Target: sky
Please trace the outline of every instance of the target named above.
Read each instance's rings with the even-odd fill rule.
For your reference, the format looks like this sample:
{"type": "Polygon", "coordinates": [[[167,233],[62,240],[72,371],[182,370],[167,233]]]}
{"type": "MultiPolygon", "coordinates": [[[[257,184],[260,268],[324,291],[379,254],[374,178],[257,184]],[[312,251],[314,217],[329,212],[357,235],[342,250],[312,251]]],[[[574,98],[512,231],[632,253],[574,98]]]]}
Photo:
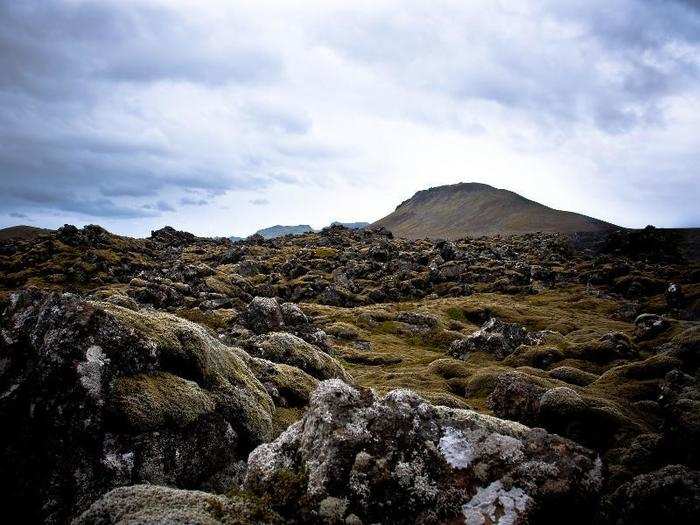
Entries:
{"type": "Polygon", "coordinates": [[[334,220],[373,222],[419,190],[444,184],[475,181],[505,188],[552,207],[584,213],[624,226],[700,227],[700,0],[530,0],[270,1],[0,0],[0,226],[27,224],[53,228],[65,224],[99,224],[116,233],[143,236],[166,224],[201,235],[245,235],[274,224],[325,226],[334,220]]]}

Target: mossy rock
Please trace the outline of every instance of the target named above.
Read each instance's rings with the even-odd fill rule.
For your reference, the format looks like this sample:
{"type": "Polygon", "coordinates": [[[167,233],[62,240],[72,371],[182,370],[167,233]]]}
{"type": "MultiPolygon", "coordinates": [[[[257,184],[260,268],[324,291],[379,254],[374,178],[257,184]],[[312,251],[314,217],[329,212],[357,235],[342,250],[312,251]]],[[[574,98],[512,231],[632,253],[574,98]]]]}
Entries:
{"type": "MultiPolygon", "coordinates": [[[[116,322],[133,331],[138,339],[140,350],[132,348],[132,352],[150,352],[149,356],[131,356],[111,353],[107,345],[104,349],[114,362],[129,359],[129,366],[133,366],[134,358],[152,360],[155,355],[161,370],[199,385],[216,405],[216,411],[224,416],[235,428],[242,430],[247,441],[255,445],[270,438],[274,405],[268,393],[247,364],[251,357],[238,348],[225,346],[204,327],[167,313],[148,311],[134,311],[107,303],[93,303],[94,306],[110,314],[116,322]]],[[[127,399],[133,399],[136,395],[130,387],[140,385],[150,387],[145,396],[158,405],[157,399],[163,396],[153,395],[168,388],[174,389],[174,380],[161,384],[157,382],[158,387],[142,379],[136,382],[127,383],[121,392],[131,391],[127,399]]],[[[179,383],[183,390],[195,396],[193,388],[186,388],[184,383],[179,383]]]]}
{"type": "Polygon", "coordinates": [[[141,374],[119,378],[114,382],[110,404],[132,431],[149,431],[172,427],[184,427],[194,422],[200,417],[215,411],[216,406],[210,395],[195,383],[166,372],[159,372],[151,374],[141,374]]]}
{"type": "Polygon", "coordinates": [[[177,523],[239,525],[250,525],[262,523],[275,524],[283,523],[282,519],[261,498],[242,491],[232,491],[228,496],[224,496],[189,490],[183,490],[153,485],[137,485],[115,489],[105,495],[73,522],[77,525],[131,523],[177,523]]]}
{"type": "Polygon", "coordinates": [[[286,364],[299,368],[308,374],[318,379],[340,378],[347,381],[351,381],[350,377],[337,360],[300,338],[289,333],[283,332],[272,332],[272,333],[260,335],[250,339],[245,346],[246,350],[253,355],[278,363],[286,364]]]}

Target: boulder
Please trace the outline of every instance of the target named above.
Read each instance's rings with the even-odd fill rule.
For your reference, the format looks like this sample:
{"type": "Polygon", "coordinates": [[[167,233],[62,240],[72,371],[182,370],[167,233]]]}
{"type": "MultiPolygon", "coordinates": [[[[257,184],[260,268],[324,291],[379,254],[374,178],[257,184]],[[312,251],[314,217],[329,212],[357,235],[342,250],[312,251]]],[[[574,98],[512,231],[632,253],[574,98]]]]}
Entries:
{"type": "Polygon", "coordinates": [[[294,327],[308,324],[309,320],[298,305],[289,302],[281,304],[280,309],[284,323],[287,326],[294,327]]]}
{"type": "Polygon", "coordinates": [[[514,323],[506,323],[496,318],[491,318],[478,330],[466,338],[453,342],[449,350],[450,355],[459,359],[466,360],[471,352],[481,351],[491,354],[497,359],[501,360],[511,354],[522,344],[537,344],[540,340],[536,334],[529,333],[524,327],[514,323]]]}
{"type": "Polygon", "coordinates": [[[611,495],[603,500],[600,523],[632,524],[639,525],[665,523],[694,523],[700,515],[700,471],[693,470],[681,465],[669,465],[653,472],[640,475],[622,485],[611,495]]]}
{"type": "Polygon", "coordinates": [[[685,299],[683,291],[679,284],[672,283],[667,286],[665,294],[666,302],[669,308],[680,308],[684,306],[685,299]]]}
{"type": "Polygon", "coordinates": [[[152,231],[150,238],[151,240],[171,246],[179,246],[189,244],[196,240],[196,236],[188,232],[175,230],[173,227],[167,226],[160,229],[152,231]]]}
{"type": "Polygon", "coordinates": [[[285,332],[274,332],[267,334],[261,334],[250,339],[244,343],[244,347],[249,354],[258,357],[277,363],[282,363],[293,366],[320,380],[334,378],[340,378],[347,381],[352,379],[335,359],[315,346],[292,334],[285,332]]]}
{"type": "Polygon", "coordinates": [[[254,332],[260,334],[280,330],[284,325],[284,319],[282,310],[276,299],[264,297],[255,297],[249,304],[245,312],[245,318],[248,325],[254,332]]]}
{"type": "Polygon", "coordinates": [[[599,377],[596,375],[573,367],[565,366],[560,366],[549,371],[547,376],[571,384],[579,386],[586,386],[594,382],[599,377]]]}
{"type": "Polygon", "coordinates": [[[265,509],[264,504],[258,499],[245,495],[233,495],[229,497],[191,490],[183,490],[160,486],[148,485],[137,485],[117,488],[107,493],[74,521],[74,525],[100,525],[174,523],[206,525],[217,524],[225,525],[280,524],[284,522],[274,513],[265,509]]]}
{"type": "Polygon", "coordinates": [[[567,440],[543,431],[466,410],[433,406],[408,390],[396,390],[379,399],[371,390],[354,388],[338,380],[328,380],[319,385],[303,418],[273,442],[262,445],[251,453],[243,488],[254,495],[275,494],[271,502],[275,511],[298,522],[345,523],[497,523],[535,523],[558,520],[563,508],[571,522],[585,523],[590,517],[601,482],[601,463],[594,453],[567,440]]]}
{"type": "Polygon", "coordinates": [[[224,490],[240,473],[240,462],[253,447],[272,438],[273,400],[250,366],[252,358],[240,349],[225,346],[201,326],[168,314],[146,310],[136,311],[110,303],[86,301],[74,296],[29,291],[13,295],[1,320],[0,354],[3,364],[0,373],[0,428],[0,465],[2,494],[7,498],[6,513],[20,508],[27,520],[61,524],[86,508],[99,496],[115,486],[144,482],[166,484],[180,487],[224,490]]]}
{"type": "Polygon", "coordinates": [[[665,331],[671,326],[668,320],[661,316],[656,314],[645,313],[638,316],[634,321],[635,327],[635,336],[637,340],[645,340],[653,338],[665,331]]]}

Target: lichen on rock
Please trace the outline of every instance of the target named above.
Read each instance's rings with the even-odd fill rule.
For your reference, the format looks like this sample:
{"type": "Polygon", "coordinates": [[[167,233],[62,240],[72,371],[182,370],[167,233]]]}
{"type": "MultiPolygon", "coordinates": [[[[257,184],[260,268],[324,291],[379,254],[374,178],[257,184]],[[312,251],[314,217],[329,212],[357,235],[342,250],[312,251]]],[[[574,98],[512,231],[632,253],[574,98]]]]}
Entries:
{"type": "Polygon", "coordinates": [[[250,454],[244,488],[259,495],[273,489],[294,472],[296,500],[273,507],[282,514],[302,521],[316,515],[329,497],[348,501],[342,511],[367,523],[390,520],[399,523],[429,523],[450,521],[462,516],[475,522],[477,512],[489,519],[505,515],[513,524],[546,517],[549,507],[567,505],[586,514],[601,485],[599,463],[594,453],[562,438],[523,426],[467,411],[433,406],[408,390],[396,390],[380,398],[370,391],[350,386],[337,379],[321,382],[303,418],[274,441],[260,446],[250,454]]]}

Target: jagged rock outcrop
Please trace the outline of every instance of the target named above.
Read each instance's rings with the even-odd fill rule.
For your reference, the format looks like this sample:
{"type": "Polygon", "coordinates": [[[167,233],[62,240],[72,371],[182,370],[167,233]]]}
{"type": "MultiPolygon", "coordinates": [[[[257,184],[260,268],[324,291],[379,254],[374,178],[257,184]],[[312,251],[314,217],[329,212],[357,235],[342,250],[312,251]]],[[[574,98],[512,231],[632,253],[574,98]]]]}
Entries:
{"type": "Polygon", "coordinates": [[[565,508],[571,522],[586,522],[601,484],[601,463],[594,453],[560,437],[514,423],[467,411],[432,406],[410,391],[393,391],[381,399],[369,390],[354,388],[337,379],[322,382],[313,395],[307,413],[275,441],[257,448],[250,454],[244,488],[254,494],[276,493],[271,503],[276,511],[292,522],[345,523],[437,523],[463,520],[468,523],[521,523],[552,519],[565,508]]]}

